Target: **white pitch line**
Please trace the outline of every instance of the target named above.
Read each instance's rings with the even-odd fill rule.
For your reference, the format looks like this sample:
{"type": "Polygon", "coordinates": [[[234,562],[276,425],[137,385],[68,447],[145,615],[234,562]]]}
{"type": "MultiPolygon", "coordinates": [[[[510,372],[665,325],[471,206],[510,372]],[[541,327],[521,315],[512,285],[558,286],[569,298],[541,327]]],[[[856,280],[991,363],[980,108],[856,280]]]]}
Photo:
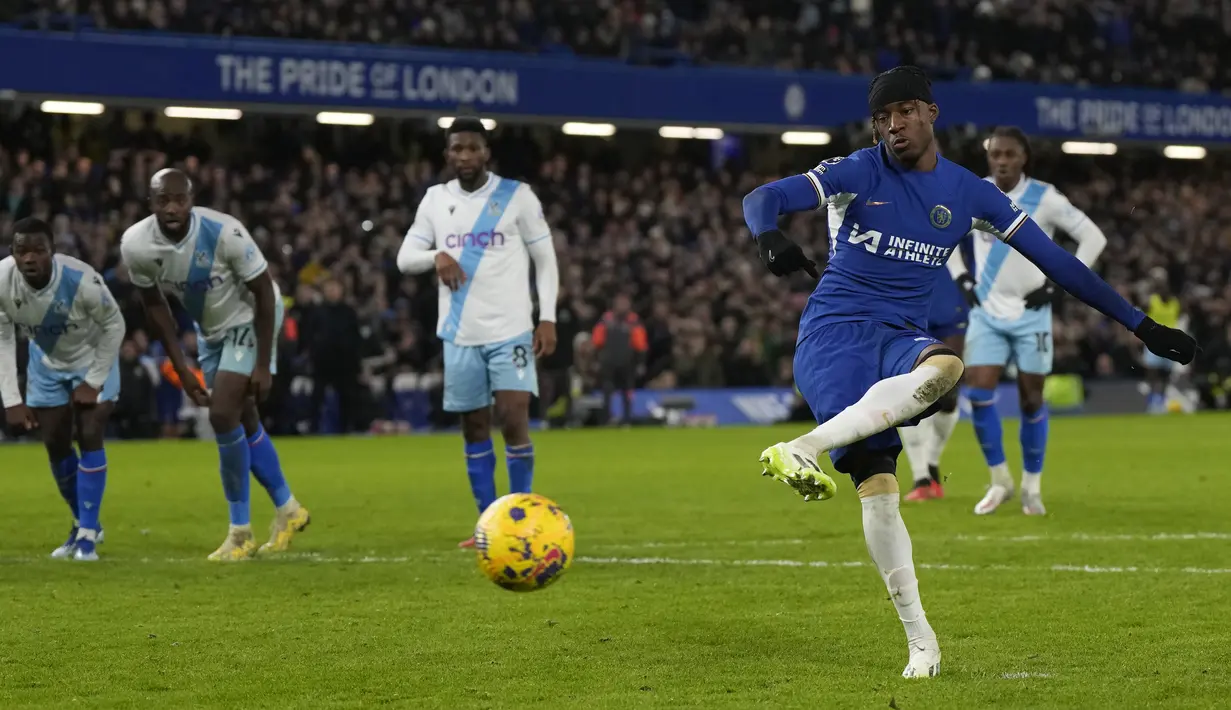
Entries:
{"type": "Polygon", "coordinates": [[[1079,532],[1066,535],[1032,535],[1010,536],[975,535],[958,535],[950,539],[960,542],[983,542],[1004,543],[1069,541],[1078,542],[1164,542],[1187,541],[1224,541],[1231,540],[1231,533],[1215,532],[1132,534],[1083,533],[1079,532]]]}
{"type": "MultiPolygon", "coordinates": [[[[1201,568],[1197,567],[1169,568],[1128,566],[1122,567],[1109,567],[1089,565],[1056,565],[1035,567],[1008,565],[984,565],[917,563],[916,568],[930,570],[975,572],[984,571],[996,571],[1071,572],[1097,574],[1115,573],[1122,574],[1199,574],[1214,575],[1231,574],[1231,568],[1201,568]]],[[[583,557],[576,558],[578,562],[597,564],[622,565],[736,566],[762,566],[804,568],[855,568],[871,566],[869,562],[859,561],[832,562],[827,561],[777,560],[722,560],[718,559],[649,557],[633,558],[611,557],[583,557]]]]}
{"type": "Polygon", "coordinates": [[[594,543],[587,546],[592,549],[613,550],[624,550],[670,548],[688,549],[714,547],[740,547],[744,546],[753,547],[798,546],[808,544],[809,540],[794,538],[792,539],[774,539],[760,540],[756,539],[715,541],[697,540],[663,541],[651,541],[639,543],[594,543]]]}
{"type": "MultiPolygon", "coordinates": [[[[1077,532],[1072,534],[1050,535],[1018,535],[1014,536],[980,535],[930,536],[926,534],[914,535],[915,540],[941,539],[947,542],[984,543],[1084,542],[1091,543],[1148,542],[1186,542],[1231,541],[1231,533],[1219,532],[1167,532],[1151,534],[1110,534],[1077,532]]],[[[695,549],[726,547],[769,547],[802,546],[821,541],[796,538],[760,540],[756,539],[713,541],[702,540],[664,541],[650,541],[638,543],[589,543],[586,548],[593,550],[695,549]]]]}
{"type": "MultiPolygon", "coordinates": [[[[840,561],[772,559],[729,559],[650,557],[603,557],[579,556],[574,559],[579,563],[601,565],[654,566],[759,567],[811,568],[838,569],[871,567],[871,563],[862,560],[840,561]]],[[[1178,568],[1055,564],[1050,566],[980,565],[944,563],[916,563],[918,569],[938,571],[973,572],[997,571],[1081,573],[1085,574],[1222,575],[1231,574],[1231,568],[1182,567],[1178,568]]],[[[297,563],[320,564],[402,564],[428,561],[446,562],[470,556],[431,551],[423,555],[401,556],[362,555],[356,556],[331,556],[312,553],[291,553],[269,558],[247,561],[239,564],[274,564],[297,563]]],[[[101,564],[185,564],[206,562],[203,556],[178,558],[135,558],[104,557],[101,564]]],[[[55,565],[81,564],[64,561],[53,561],[44,557],[23,557],[19,558],[0,558],[0,563],[32,563],[45,562],[55,565]]]]}

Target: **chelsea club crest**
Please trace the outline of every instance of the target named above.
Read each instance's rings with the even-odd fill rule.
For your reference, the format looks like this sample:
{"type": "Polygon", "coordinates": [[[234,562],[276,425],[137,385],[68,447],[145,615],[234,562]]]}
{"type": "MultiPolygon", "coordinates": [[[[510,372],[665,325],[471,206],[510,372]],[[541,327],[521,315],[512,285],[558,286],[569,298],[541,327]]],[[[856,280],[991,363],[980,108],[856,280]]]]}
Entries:
{"type": "Polygon", "coordinates": [[[939,229],[943,229],[949,226],[952,220],[952,214],[950,209],[943,205],[937,205],[930,211],[930,220],[932,225],[939,229]]]}

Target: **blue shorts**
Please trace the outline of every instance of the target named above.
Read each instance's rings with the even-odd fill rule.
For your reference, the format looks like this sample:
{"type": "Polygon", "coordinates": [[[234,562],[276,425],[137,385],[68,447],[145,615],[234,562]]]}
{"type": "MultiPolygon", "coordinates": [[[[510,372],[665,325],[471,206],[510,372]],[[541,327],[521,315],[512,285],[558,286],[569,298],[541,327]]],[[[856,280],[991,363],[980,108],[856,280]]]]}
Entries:
{"type": "MultiPolygon", "coordinates": [[[[823,423],[859,400],[876,382],[912,371],[922,351],[931,346],[940,344],[937,339],[920,331],[876,322],[849,322],[825,325],[819,328],[797,345],[794,361],[794,376],[798,389],[808,403],[818,423],[823,423]]],[[[902,447],[896,428],[890,428],[856,444],[864,450],[887,452],[896,459],[902,447]]],[[[855,446],[831,450],[830,455],[836,469],[844,473],[854,472],[849,467],[855,461],[842,461],[855,446]]],[[[902,425],[917,424],[917,418],[902,425]]]]}
{"type": "MultiPolygon", "coordinates": [[[[26,404],[32,408],[50,408],[70,405],[72,391],[83,382],[88,370],[61,371],[49,368],[43,361],[43,353],[31,344],[27,369],[26,404]]],[[[100,391],[98,402],[113,402],[118,398],[120,391],[120,376],[117,359],[113,364],[100,391]]]]}
{"type": "MultiPolygon", "coordinates": [[[[250,376],[255,368],[257,356],[257,342],[253,324],[246,324],[228,329],[222,338],[212,343],[204,340],[198,327],[198,362],[201,367],[207,387],[212,388],[217,372],[224,371],[250,376]]],[[[276,374],[277,370],[277,343],[284,319],[284,308],[281,299],[276,299],[274,331],[270,362],[270,372],[276,374]]]]}
{"type": "Polygon", "coordinates": [[[469,412],[489,407],[493,402],[492,393],[498,391],[525,391],[537,395],[538,391],[532,333],[528,332],[508,340],[480,346],[459,346],[447,341],[444,344],[444,383],[443,406],[445,411],[459,413],[469,412]]]}
{"type": "Polygon", "coordinates": [[[964,360],[967,367],[982,366],[1005,366],[1011,361],[1015,362],[1018,370],[1025,373],[1045,375],[1051,373],[1053,362],[1052,329],[1052,312],[1050,306],[1038,309],[1026,310],[1020,318],[1010,321],[992,317],[981,308],[972,309],[967,333],[964,360]]]}

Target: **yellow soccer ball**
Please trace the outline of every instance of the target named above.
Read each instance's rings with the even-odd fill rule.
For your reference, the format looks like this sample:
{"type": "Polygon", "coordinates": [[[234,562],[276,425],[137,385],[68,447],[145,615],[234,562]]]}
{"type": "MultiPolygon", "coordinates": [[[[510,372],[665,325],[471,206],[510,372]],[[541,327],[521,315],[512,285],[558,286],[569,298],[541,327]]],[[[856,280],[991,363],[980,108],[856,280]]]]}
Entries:
{"type": "Polygon", "coordinates": [[[571,566],[574,550],[574,532],[570,519],[557,504],[543,496],[532,494],[509,494],[497,500],[480,515],[475,531],[475,546],[481,571],[491,581],[508,590],[525,592],[541,589],[556,581],[571,566]]]}

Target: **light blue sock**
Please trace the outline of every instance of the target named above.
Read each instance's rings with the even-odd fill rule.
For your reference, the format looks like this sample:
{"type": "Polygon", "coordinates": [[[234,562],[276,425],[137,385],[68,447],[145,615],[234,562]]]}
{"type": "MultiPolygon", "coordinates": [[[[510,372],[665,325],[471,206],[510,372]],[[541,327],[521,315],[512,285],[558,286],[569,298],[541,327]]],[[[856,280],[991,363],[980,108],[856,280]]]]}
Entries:
{"type": "Polygon", "coordinates": [[[90,530],[99,531],[100,510],[107,479],[107,459],[103,449],[95,451],[83,451],[79,465],[79,473],[77,481],[78,497],[78,518],[80,527],[90,530]]]}
{"type": "Polygon", "coordinates": [[[490,439],[482,442],[465,442],[466,467],[473,495],[480,514],[496,500],[496,491],[494,477],[496,465],[496,458],[493,445],[490,439]]]}
{"type": "Polygon", "coordinates": [[[1045,404],[1037,411],[1033,413],[1022,412],[1020,439],[1023,455],[1023,473],[1028,474],[1040,474],[1043,469],[1049,426],[1049,413],[1045,404]]]}
{"type": "Polygon", "coordinates": [[[506,462],[510,484],[510,493],[530,493],[532,488],[534,463],[534,448],[532,442],[522,445],[506,446],[506,462]]]}
{"type": "Polygon", "coordinates": [[[278,454],[271,440],[261,425],[255,434],[247,438],[250,452],[251,471],[269,495],[275,506],[279,507],[287,503],[291,496],[291,492],[283,474],[278,454]]]}
{"type": "Polygon", "coordinates": [[[995,391],[991,389],[968,388],[967,394],[972,406],[972,417],[976,436],[989,467],[996,466],[1007,462],[1003,447],[1003,437],[1001,421],[995,406],[995,391]]]}
{"type": "Polygon", "coordinates": [[[78,483],[79,461],[75,450],[70,448],[70,454],[62,460],[49,462],[61,496],[71,509],[74,521],[78,521],[78,483]]]}
{"type": "Polygon", "coordinates": [[[239,426],[232,431],[216,435],[220,458],[220,470],[224,493],[229,505],[231,526],[250,525],[250,511],[249,498],[250,488],[249,475],[251,464],[249,448],[243,427],[239,426]]]}

